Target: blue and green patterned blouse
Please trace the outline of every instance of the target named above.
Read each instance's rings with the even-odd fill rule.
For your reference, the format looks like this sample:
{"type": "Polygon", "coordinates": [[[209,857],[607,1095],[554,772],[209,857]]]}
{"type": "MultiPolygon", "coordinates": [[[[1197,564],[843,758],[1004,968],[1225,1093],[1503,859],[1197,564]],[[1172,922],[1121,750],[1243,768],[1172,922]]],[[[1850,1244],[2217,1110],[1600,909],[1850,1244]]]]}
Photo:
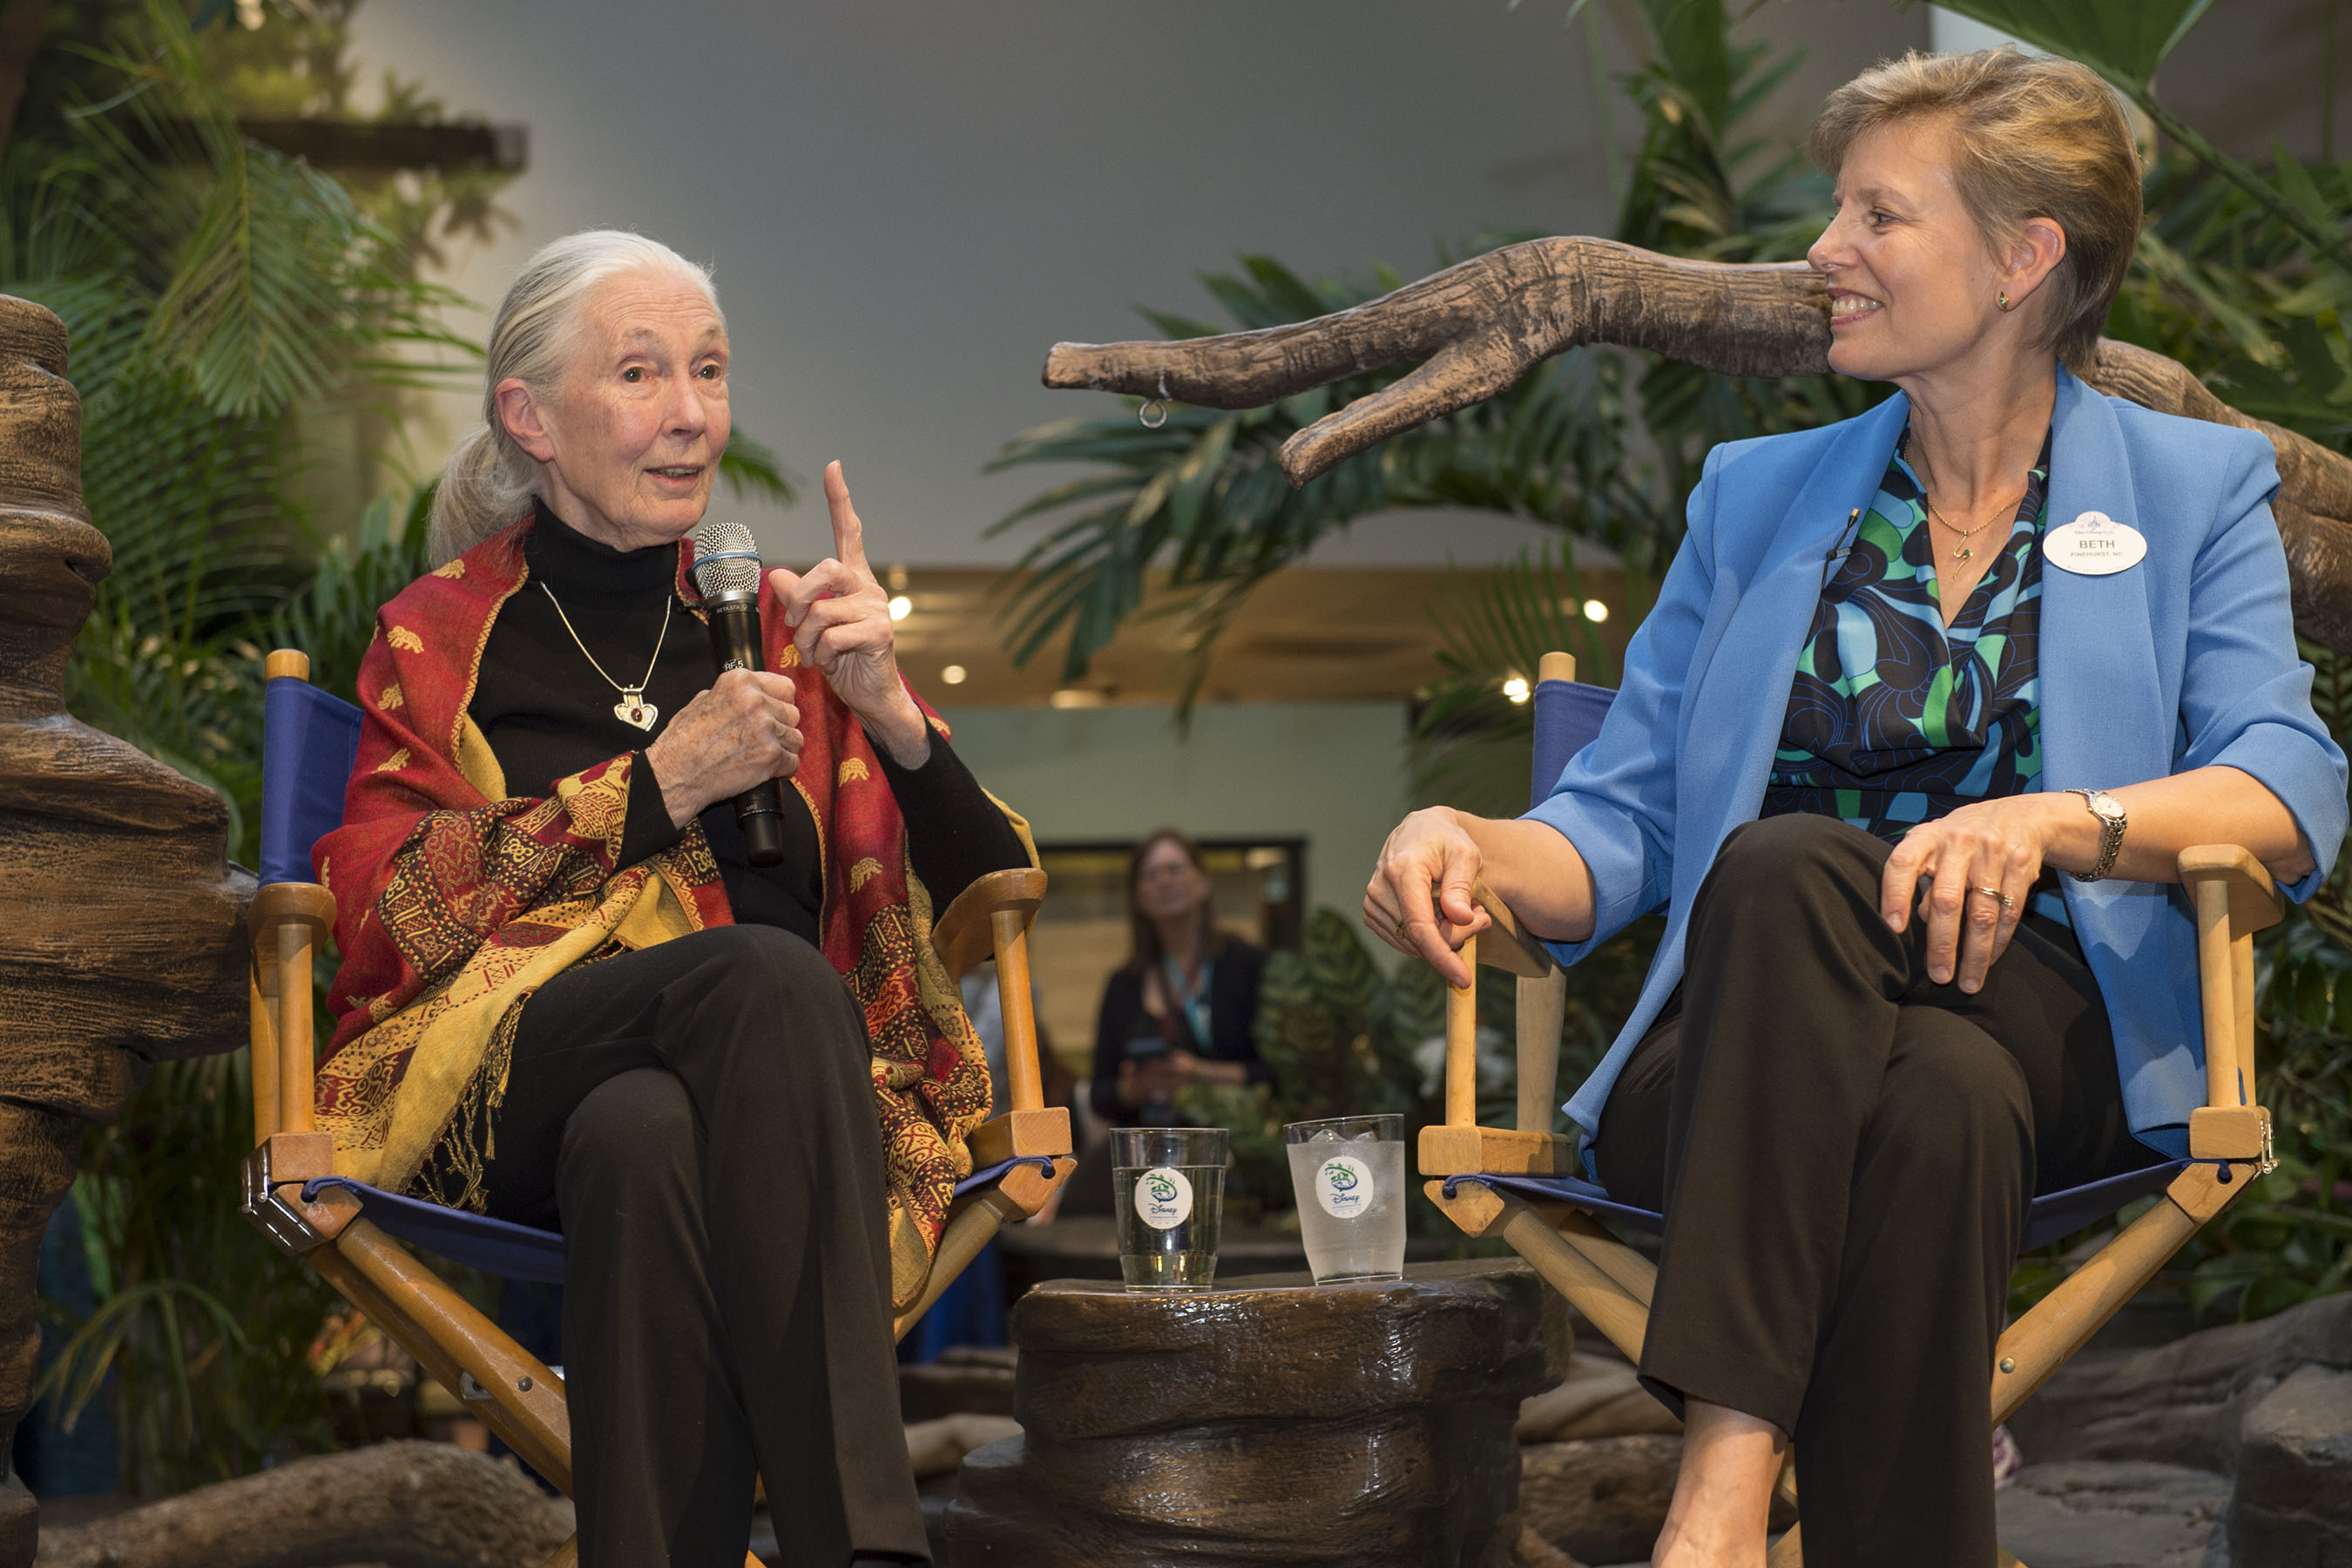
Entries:
{"type": "MultiPolygon", "coordinates": [[[[2038,634],[2050,445],[2047,437],[2005,540],[1971,542],[1999,553],[1948,628],[1936,594],[1939,552],[1931,537],[1923,487],[1906,461],[1907,428],[1849,550],[1824,589],[1798,666],[1762,811],[1765,816],[1800,811],[1831,816],[1889,840],[1970,802],[2039,789],[2038,634]]],[[[2028,908],[2065,924],[2063,898],[2046,874],[2028,908]]]]}

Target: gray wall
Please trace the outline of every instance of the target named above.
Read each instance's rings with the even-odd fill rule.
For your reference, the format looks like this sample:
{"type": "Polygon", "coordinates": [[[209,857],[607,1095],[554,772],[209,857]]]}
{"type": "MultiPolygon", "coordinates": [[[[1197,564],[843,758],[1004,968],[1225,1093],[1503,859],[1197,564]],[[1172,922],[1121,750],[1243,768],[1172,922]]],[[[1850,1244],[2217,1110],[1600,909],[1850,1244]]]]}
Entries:
{"type": "MultiPolygon", "coordinates": [[[[1019,546],[979,540],[983,526],[1039,487],[1036,475],[981,479],[976,471],[1009,435],[1096,405],[1037,384],[1045,351],[1056,339],[1146,336],[1135,302],[1213,314],[1193,275],[1258,249],[1315,272],[1387,260],[1412,277],[1434,265],[1433,242],[1493,224],[1574,231],[1609,224],[1581,58],[1549,0],[1517,11],[1450,0],[1160,0],[861,1],[852,4],[604,0],[375,0],[358,15],[362,61],[422,79],[457,110],[530,124],[532,166],[501,200],[520,220],[509,240],[467,258],[451,281],[487,305],[538,243],[593,223],[636,226],[716,265],[737,353],[737,418],[812,477],[830,457],[845,460],[877,554],[930,565],[1008,561],[1019,546]]],[[[823,546],[823,510],[802,506],[766,542],[797,554],[823,546]]]]}
{"type": "Polygon", "coordinates": [[[1406,726],[1402,703],[1223,704],[1197,710],[1190,744],[1179,742],[1167,708],[1136,706],[1088,710],[945,708],[956,751],[993,793],[1030,818],[1039,839],[1069,843],[1131,838],[1165,825],[1203,838],[1307,838],[1307,906],[1357,910],[1379,847],[1407,809],[1402,759],[1406,726]]]}

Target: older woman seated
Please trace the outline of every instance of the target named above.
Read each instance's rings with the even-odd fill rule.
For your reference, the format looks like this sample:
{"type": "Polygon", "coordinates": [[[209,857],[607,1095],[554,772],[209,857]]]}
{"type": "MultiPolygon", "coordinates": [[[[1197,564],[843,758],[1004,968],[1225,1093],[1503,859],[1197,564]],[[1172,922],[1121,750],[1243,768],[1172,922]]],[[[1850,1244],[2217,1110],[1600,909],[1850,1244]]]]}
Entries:
{"type": "Polygon", "coordinates": [[[1622,688],[1602,731],[1527,818],[1492,822],[1441,808],[1410,816],[1391,837],[1366,899],[1369,921],[1460,981],[1459,939],[1486,924],[1469,895],[1480,877],[1571,958],[1661,904],[1670,922],[1635,1015],[1567,1111],[1589,1133],[1585,1159],[1613,1194],[1665,1214],[1664,1247],[1640,1372],[1687,1416],[1681,1477],[1654,1559],[1662,1568],[1754,1568],[1764,1560],[1767,1503],[1784,1446],[1794,1439],[1807,1564],[1988,1567],[1995,1559],[1987,1385],[2030,1198],[2186,1152],[2187,1113],[2202,1100],[2192,928],[2169,883],[2184,847],[2242,844],[2299,898],[2318,887],[2347,831],[2345,758],[2314,715],[2292,631],[2286,563],[2267,500],[2278,482],[2263,437],[2101,397],[2078,381],[2123,279],[2140,216],[2140,168],[2116,98],[2083,67],[2002,51],[1888,63],[1831,95],[1812,145],[1837,182],[1834,216],[1810,255],[1829,287],[1833,370],[1902,389],[1867,415],[1827,428],[1717,447],[1689,505],[1689,533],[1626,658],[1622,688]]]}
{"type": "Polygon", "coordinates": [[[983,794],[898,675],[889,619],[838,464],[825,471],[835,553],[806,574],[770,573],[765,673],[715,668],[681,540],[703,517],[729,428],[727,330],[707,274],[648,238],[602,230],[555,241],[529,261],[495,318],[483,423],[450,461],[433,513],[438,568],[385,605],[360,679],[365,727],[343,826],[318,847],[318,875],[338,896],[337,1031],[318,1075],[320,1110],[347,1173],[533,1226],[561,1226],[568,1240],[563,1330],[583,1564],[740,1564],[758,1470],[789,1563],[923,1562],[928,1552],[899,1425],[890,1310],[919,1291],[970,1131],[989,1109],[983,1054],[927,942],[929,916],[983,873],[1032,862],[1024,826],[983,794]],[[784,778],[782,863],[752,866],[730,803],[751,786],[784,778]]]}

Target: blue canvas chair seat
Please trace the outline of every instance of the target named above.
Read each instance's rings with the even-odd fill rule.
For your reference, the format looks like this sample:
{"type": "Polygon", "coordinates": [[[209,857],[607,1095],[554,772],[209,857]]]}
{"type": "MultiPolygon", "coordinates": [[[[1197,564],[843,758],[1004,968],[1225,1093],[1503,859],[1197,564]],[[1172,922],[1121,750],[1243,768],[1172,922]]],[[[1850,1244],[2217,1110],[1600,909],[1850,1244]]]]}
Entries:
{"type": "MultiPolygon", "coordinates": [[[[2278,898],[2263,868],[2242,848],[2209,846],[2182,852],[2179,867],[2196,906],[2209,1105],[2190,1113],[2190,1160],[2166,1162],[2034,1199],[2022,1245],[2034,1248],[2092,1226],[2137,1199],[2162,1195],[2000,1336],[1991,1393],[1993,1417],[1999,1423],[2087,1341],[2196,1231],[2271,1166],[2268,1112],[2253,1102],[2252,932],[2280,919],[2278,898]]],[[[1493,924],[1465,945],[1465,955],[1518,975],[1518,1126],[1495,1129],[1476,1124],[1475,985],[1453,992],[1447,1010],[1445,1123],[1423,1130],[1418,1158],[1428,1196],[1471,1237],[1504,1238],[1630,1360],[1640,1361],[1655,1267],[1597,1222],[1601,1218],[1657,1232],[1662,1215],[1617,1201],[1580,1173],[1571,1139],[1552,1132],[1566,979],[1549,952],[1525,931],[1509,908],[1482,883],[1473,892],[1493,924]]],[[[1615,693],[1574,681],[1572,658],[1547,654],[1536,689],[1532,799],[1545,799],[1573,756],[1598,735],[1615,693]]],[[[1770,1568],[1801,1564],[1801,1528],[1790,1530],[1770,1552],[1770,1568]]],[[[1780,1500],[1795,1505],[1792,1462],[1780,1477],[1780,1500]]]]}
{"type": "MultiPolygon", "coordinates": [[[[307,657],[286,649],[269,655],[266,689],[260,885],[253,903],[252,1048],[256,1147],[244,1164],[245,1214],[284,1249],[303,1258],[446,1386],[476,1402],[480,1417],[544,1479],[571,1491],[571,1444],[562,1381],[396,1243],[404,1240],[451,1261],[513,1279],[560,1285],[565,1273],[562,1236],[373,1188],[335,1172],[331,1135],[317,1129],[312,1106],[314,959],[334,925],[334,899],[311,879],[310,851],[320,837],[340,826],[362,723],[359,710],[310,685],[307,657]]],[[[1004,1224],[1034,1216],[1075,1166],[1067,1109],[1043,1107],[1025,935],[1044,893],[1044,873],[1024,868],[989,874],[965,890],[936,920],[932,942],[952,980],[988,958],[997,963],[1012,1108],[971,1133],[972,1175],[959,1183],[923,1292],[893,1322],[901,1338],[1004,1224]]],[[[574,1562],[570,1545],[550,1565],[574,1562]]]]}
{"type": "MultiPolygon", "coordinates": [[[[562,1233],[536,1228],[372,1187],[348,1177],[330,1176],[310,1180],[300,1188],[304,1202],[316,1202],[322,1193],[336,1189],[356,1198],[362,1213],[389,1236],[432,1252],[451,1262],[500,1277],[537,1283],[562,1285],[565,1277],[565,1246],[562,1233]]],[[[956,1184],[953,1194],[958,1199],[987,1188],[1017,1166],[1029,1166],[1050,1177],[1055,1163],[1045,1156],[1023,1156],[980,1169],[956,1184]]]]}
{"type": "MultiPolygon", "coordinates": [[[[2191,1162],[2163,1162],[2032,1200],[2021,1247],[2025,1251],[2042,1247],[2084,1228],[2138,1198],[2164,1190],[2191,1162]]],[[[1599,1184],[1575,1177],[1540,1177],[1480,1173],[1454,1175],[1443,1178],[1444,1195],[1453,1198],[1460,1183],[1475,1183],[1537,1203],[1568,1204],[1654,1234],[1663,1231],[1663,1214],[1614,1201],[1599,1184]]]]}

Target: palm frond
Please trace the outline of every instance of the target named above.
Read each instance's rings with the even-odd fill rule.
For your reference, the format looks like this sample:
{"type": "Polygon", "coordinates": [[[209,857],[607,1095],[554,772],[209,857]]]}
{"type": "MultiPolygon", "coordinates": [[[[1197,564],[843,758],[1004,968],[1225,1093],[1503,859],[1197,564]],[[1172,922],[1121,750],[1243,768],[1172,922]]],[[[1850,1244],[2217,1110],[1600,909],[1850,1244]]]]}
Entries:
{"type": "Polygon", "coordinates": [[[776,451],[738,428],[731,435],[719,461],[719,479],[726,484],[730,497],[738,501],[752,499],[785,508],[796,504],[806,479],[783,463],[776,451]]]}

